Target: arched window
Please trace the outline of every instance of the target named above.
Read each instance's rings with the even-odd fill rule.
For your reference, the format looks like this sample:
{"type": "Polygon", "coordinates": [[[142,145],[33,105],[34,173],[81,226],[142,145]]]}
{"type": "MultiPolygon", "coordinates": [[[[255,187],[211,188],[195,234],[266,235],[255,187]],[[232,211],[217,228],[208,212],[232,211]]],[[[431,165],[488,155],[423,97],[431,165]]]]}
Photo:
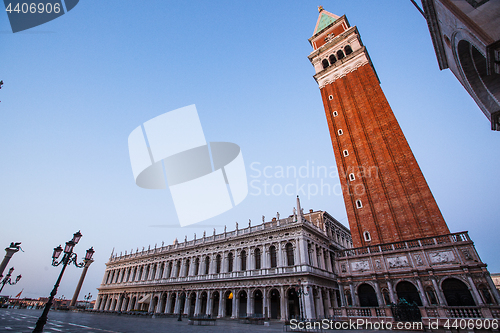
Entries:
{"type": "Polygon", "coordinates": [[[198,275],[199,268],[200,264],[200,262],[199,258],[196,258],[195,263],[193,275],[195,276],[198,275]]]}
{"type": "Polygon", "coordinates": [[[220,273],[221,271],[221,256],[219,253],[216,257],[216,273],[220,273]]]}
{"type": "Polygon", "coordinates": [[[323,69],[326,69],[329,65],[329,63],[327,59],[324,59],[322,62],[323,69]]]}
{"type": "Polygon", "coordinates": [[[337,60],[334,54],[332,54],[329,56],[329,60],[330,64],[334,64],[337,60]]]}
{"type": "Polygon", "coordinates": [[[131,281],[134,281],[136,277],[137,269],[137,267],[134,267],[133,273],[131,281]]]}
{"type": "Polygon", "coordinates": [[[376,307],[378,306],[378,302],[376,294],[374,288],[370,285],[366,283],[362,283],[358,288],[358,295],[361,307],[376,307]]]}
{"type": "Polygon", "coordinates": [[[232,272],[233,270],[233,263],[234,259],[233,254],[231,251],[228,255],[228,272],[232,272]]]}
{"type": "Polygon", "coordinates": [[[341,136],[339,135],[343,135],[343,130],[341,129],[338,130],[338,135],[341,136]]]}
{"type": "Polygon", "coordinates": [[[187,259],[185,263],[185,270],[183,276],[187,276],[189,275],[190,263],[190,259],[187,259]]]}
{"type": "Polygon", "coordinates": [[[352,53],[353,51],[350,45],[346,45],[348,46],[345,46],[344,51],[345,51],[345,55],[348,55],[352,53]]]}
{"type": "Polygon", "coordinates": [[[463,282],[455,278],[448,278],[442,282],[442,289],[447,302],[449,306],[476,306],[475,302],[469,290],[467,285],[463,282]]]}
{"type": "Polygon", "coordinates": [[[254,252],[255,260],[255,269],[261,269],[261,252],[259,248],[256,248],[254,252]]]}
{"type": "Polygon", "coordinates": [[[172,271],[172,267],[173,265],[171,260],[168,264],[167,274],[166,277],[169,278],[171,277],[172,271]]]}
{"type": "Polygon", "coordinates": [[[205,259],[205,268],[204,272],[205,276],[207,274],[209,274],[210,260],[209,256],[206,256],[205,259]]]}
{"type": "Polygon", "coordinates": [[[293,266],[294,264],[294,251],[293,246],[291,243],[287,243],[285,248],[286,248],[287,261],[287,265],[289,266],[293,266]]]}
{"type": "Polygon", "coordinates": [[[139,272],[138,281],[142,280],[143,272],[144,269],[142,265],[139,272]]]}
{"type": "Polygon", "coordinates": [[[407,281],[400,281],[396,286],[396,288],[397,296],[399,300],[404,299],[409,303],[415,303],[419,306],[422,306],[422,304],[419,293],[416,287],[411,283],[407,281]]]}
{"type": "Polygon", "coordinates": [[[489,289],[483,284],[478,287],[478,288],[481,293],[484,303],[489,304],[493,304],[493,300],[490,293],[489,289]]]}
{"type": "Polygon", "coordinates": [[[347,157],[349,154],[348,150],[343,150],[343,153],[344,157],[347,157]]]}
{"type": "Polygon", "coordinates": [[[344,58],[345,56],[343,51],[342,50],[338,50],[337,52],[337,56],[338,60],[340,60],[344,58]]]}
{"type": "Polygon", "coordinates": [[[241,260],[241,271],[245,271],[246,269],[247,258],[246,251],[244,250],[242,250],[240,254],[241,260]]]}
{"type": "Polygon", "coordinates": [[[356,208],[362,208],[363,206],[361,200],[356,200],[356,208]]]}
{"type": "Polygon", "coordinates": [[[369,232],[367,231],[366,230],[363,234],[365,241],[371,241],[371,237],[369,232]]]}
{"type": "Polygon", "coordinates": [[[277,263],[276,250],[275,246],[272,246],[269,248],[270,254],[271,268],[277,267],[277,263]]]}
{"type": "Polygon", "coordinates": [[[132,269],[130,268],[129,267],[127,271],[127,275],[125,281],[126,282],[130,281],[129,280],[132,269]]]}

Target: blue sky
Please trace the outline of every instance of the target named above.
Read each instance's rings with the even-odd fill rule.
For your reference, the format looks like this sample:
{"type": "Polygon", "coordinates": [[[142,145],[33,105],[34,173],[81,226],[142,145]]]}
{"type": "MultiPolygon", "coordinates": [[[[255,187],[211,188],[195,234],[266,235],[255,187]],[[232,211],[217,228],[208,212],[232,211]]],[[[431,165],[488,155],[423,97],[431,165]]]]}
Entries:
{"type": "MultiPolygon", "coordinates": [[[[70,239],[78,229],[84,236],[75,249],[81,257],[91,245],[96,249],[95,261],[89,270],[81,295],[91,293],[95,296],[112,249],[118,252],[181,240],[213,231],[222,232],[225,224],[232,231],[237,220],[242,225],[259,223],[263,214],[269,220],[279,211],[282,217],[291,214],[296,194],[264,195],[264,180],[277,189],[288,184],[330,184],[333,188],[339,184],[338,176],[298,178],[257,177],[264,167],[336,167],[318,87],[313,78],[314,70],[307,57],[312,50],[307,40],[312,35],[318,14],[317,5],[339,16],[346,14],[351,25],[357,25],[381,81],[382,87],[452,232],[468,230],[482,259],[492,272],[500,272],[500,264],[497,258],[500,206],[497,202],[500,179],[493,174],[500,164],[498,134],[489,130],[489,122],[450,71],[439,71],[425,20],[409,1],[380,1],[362,0],[311,2],[272,1],[210,2],[149,1],[145,3],[119,0],[99,1],[86,0],[56,20],[23,32],[12,34],[6,14],[0,13],[0,78],[6,83],[0,93],[0,157],[0,207],[2,226],[0,245],[21,240],[24,251],[13,256],[11,264],[23,278],[17,286],[7,286],[2,293],[14,295],[24,288],[23,297],[48,296],[60,270],[49,265],[52,249],[70,239]],[[206,140],[235,142],[241,147],[250,185],[248,197],[232,210],[196,225],[180,228],[169,190],[143,190],[134,184],[126,141],[132,129],[162,113],[196,103],[206,140]]],[[[308,194],[300,193],[304,209],[326,210],[343,223],[347,222],[342,196],[337,193],[308,194]]],[[[70,299],[81,271],[73,267],[66,272],[58,294],[70,299]]]]}

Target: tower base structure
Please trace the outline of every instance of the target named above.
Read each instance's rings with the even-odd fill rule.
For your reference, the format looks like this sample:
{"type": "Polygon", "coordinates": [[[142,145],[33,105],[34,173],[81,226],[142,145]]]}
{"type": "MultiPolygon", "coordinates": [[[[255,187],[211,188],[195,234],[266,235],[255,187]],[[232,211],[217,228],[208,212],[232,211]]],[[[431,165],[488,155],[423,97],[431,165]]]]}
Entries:
{"type": "Polygon", "coordinates": [[[463,325],[470,322],[474,330],[481,327],[498,328],[500,317],[500,299],[499,294],[486,268],[486,264],[482,262],[467,232],[458,232],[445,235],[343,250],[337,251],[336,264],[340,297],[340,307],[332,310],[336,320],[374,323],[378,322],[393,323],[398,322],[419,322],[421,326],[427,330],[452,328],[452,324],[463,325]],[[416,313],[409,311],[413,307],[416,313]]]}

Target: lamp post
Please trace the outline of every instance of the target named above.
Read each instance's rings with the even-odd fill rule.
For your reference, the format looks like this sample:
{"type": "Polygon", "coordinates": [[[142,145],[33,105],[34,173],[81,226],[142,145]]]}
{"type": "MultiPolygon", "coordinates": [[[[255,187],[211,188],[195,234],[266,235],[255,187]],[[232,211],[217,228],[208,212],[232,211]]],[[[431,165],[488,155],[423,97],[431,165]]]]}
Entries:
{"type": "Polygon", "coordinates": [[[310,294],[302,289],[301,280],[302,279],[298,279],[297,293],[299,297],[299,305],[300,315],[302,322],[304,319],[304,313],[303,308],[302,295],[307,296],[310,294]]]}
{"type": "Polygon", "coordinates": [[[20,246],[21,242],[15,242],[17,243],[12,242],[9,247],[5,248],[6,254],[1,264],[0,265],[0,279],[3,275],[3,273],[10,260],[14,253],[18,252],[21,248],[20,246]]]}
{"type": "Polygon", "coordinates": [[[182,317],[183,309],[185,306],[185,304],[182,304],[182,300],[184,300],[185,302],[186,297],[185,292],[185,288],[183,288],[183,293],[180,295],[179,300],[179,314],[178,321],[182,321],[182,317]]]}
{"type": "Polygon", "coordinates": [[[1,286],[0,291],[1,292],[6,284],[13,285],[14,285],[23,277],[20,275],[18,275],[15,280],[15,282],[12,282],[11,277],[12,274],[14,270],[14,267],[13,267],[11,268],[10,268],[8,273],[4,279],[0,282],[1,286]]]}
{"type": "Polygon", "coordinates": [[[38,320],[34,329],[32,333],[38,333],[43,332],[43,328],[47,321],[47,316],[49,311],[51,307],[59,285],[65,270],[68,265],[74,263],[76,267],[80,268],[84,267],[87,262],[92,259],[93,254],[95,252],[92,247],[87,250],[85,258],[82,263],[77,263],[77,255],[73,251],[74,246],[77,244],[82,236],[79,230],[78,232],[73,235],[73,239],[67,242],[64,249],[64,254],[62,259],[58,262],[57,260],[63,251],[62,247],[60,245],[54,249],[52,257],[52,266],[58,266],[62,264],[62,268],[58,278],[51,293],[49,298],[45,306],[42,314],[38,320]]]}
{"type": "Polygon", "coordinates": [[[92,296],[90,292],[89,293],[89,294],[85,296],[84,295],[84,299],[86,303],[85,309],[87,309],[91,299],[92,299],[92,296]]]}

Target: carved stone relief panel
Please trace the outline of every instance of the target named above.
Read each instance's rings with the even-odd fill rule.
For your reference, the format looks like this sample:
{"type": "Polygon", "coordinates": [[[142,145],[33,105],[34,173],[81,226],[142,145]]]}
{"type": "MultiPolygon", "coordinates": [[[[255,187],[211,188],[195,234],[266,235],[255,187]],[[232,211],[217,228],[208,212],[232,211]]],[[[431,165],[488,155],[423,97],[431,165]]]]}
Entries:
{"type": "Polygon", "coordinates": [[[351,267],[352,271],[366,271],[370,269],[368,260],[363,260],[359,261],[356,261],[351,263],[351,267]]]}
{"type": "Polygon", "coordinates": [[[436,264],[443,264],[455,262],[455,256],[452,251],[443,251],[439,252],[433,252],[429,253],[429,256],[431,263],[436,264]]]}
{"type": "Polygon", "coordinates": [[[389,268],[396,268],[409,267],[410,265],[406,256],[395,256],[397,257],[393,257],[387,258],[387,262],[389,266],[389,268]]]}

